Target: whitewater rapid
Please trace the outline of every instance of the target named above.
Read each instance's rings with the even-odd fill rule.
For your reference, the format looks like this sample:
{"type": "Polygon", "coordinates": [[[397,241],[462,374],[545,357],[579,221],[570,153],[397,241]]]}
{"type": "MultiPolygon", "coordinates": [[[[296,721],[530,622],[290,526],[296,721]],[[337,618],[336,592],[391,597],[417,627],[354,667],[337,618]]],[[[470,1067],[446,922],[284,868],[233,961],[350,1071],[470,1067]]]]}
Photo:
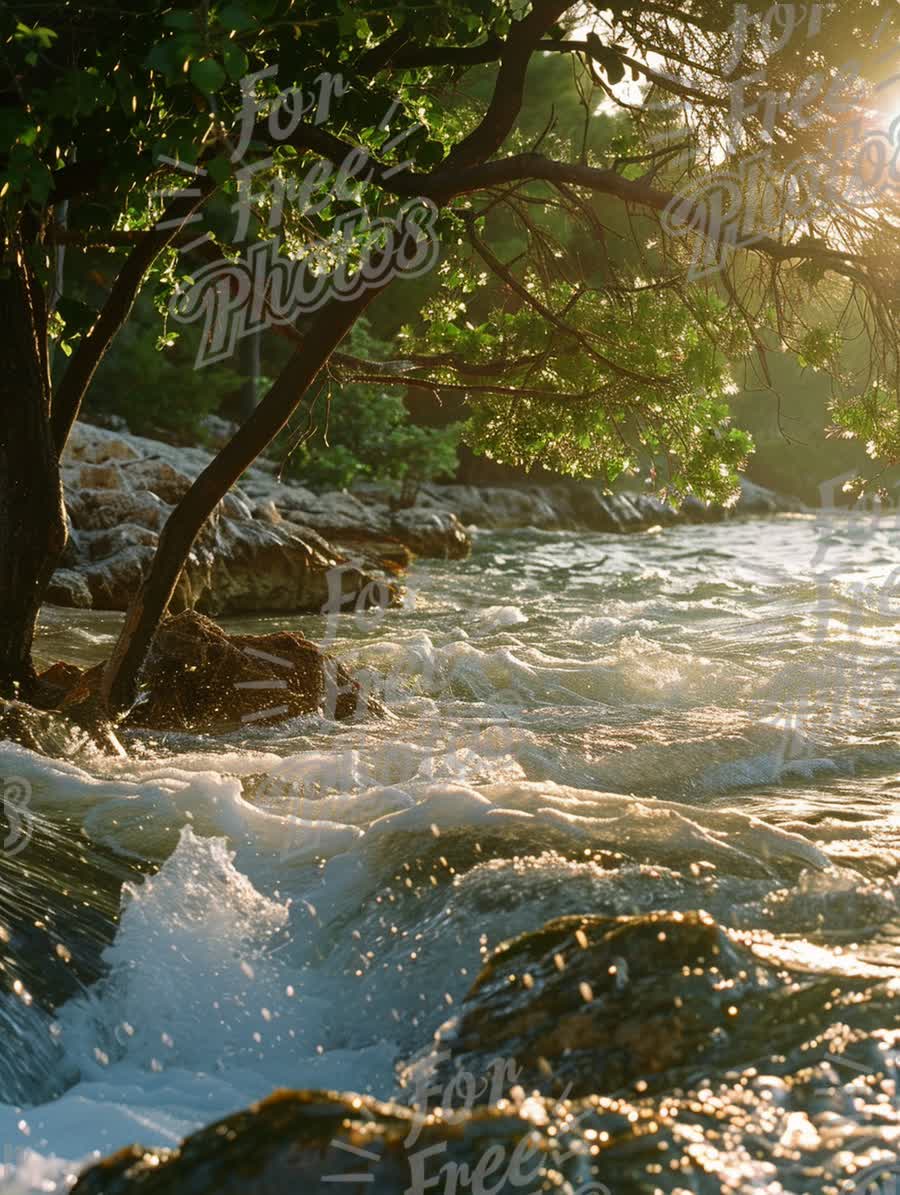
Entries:
{"type": "MultiPolygon", "coordinates": [[[[566,912],[620,913],[703,908],[725,927],[764,931],[811,966],[877,966],[900,975],[900,735],[896,664],[900,635],[900,535],[889,517],[822,515],[660,530],[630,537],[550,531],[478,534],[470,561],[416,563],[403,607],[327,618],[274,616],[236,622],[245,631],[298,628],[339,655],[386,704],[386,716],[338,724],[311,717],[222,737],[130,735],[127,759],[105,759],[74,739],[42,754],[0,743],[0,781],[25,784],[27,844],[0,857],[0,937],[6,993],[0,997],[0,1189],[11,1194],[65,1191],[85,1162],[133,1142],[166,1145],[281,1086],[327,1088],[403,1098],[402,1068],[456,1012],[487,954],[503,940],[566,912]]],[[[859,1098],[858,1075],[833,1074],[840,1114],[831,1148],[855,1150],[863,1136],[890,1153],[900,1137],[895,1087],[876,1108],[859,1098]]],[[[38,646],[45,659],[101,660],[115,634],[116,616],[49,609],[38,646]]],[[[783,1115],[761,1115],[771,1092],[750,1097],[752,1132],[814,1158],[823,1147],[809,1109],[778,1096],[783,1115]]],[[[714,1160],[736,1192],[793,1190],[782,1172],[761,1170],[739,1140],[714,1160]]],[[[884,1025],[879,1056],[896,1083],[896,1040],[884,1025]]]]}

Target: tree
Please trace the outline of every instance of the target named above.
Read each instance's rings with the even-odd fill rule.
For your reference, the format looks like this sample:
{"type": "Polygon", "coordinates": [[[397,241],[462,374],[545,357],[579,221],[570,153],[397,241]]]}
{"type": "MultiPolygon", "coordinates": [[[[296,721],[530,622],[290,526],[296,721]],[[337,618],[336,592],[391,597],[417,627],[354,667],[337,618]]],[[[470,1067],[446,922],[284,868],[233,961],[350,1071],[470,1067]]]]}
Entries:
{"type": "Polygon", "coordinates": [[[261,402],[172,513],[104,676],[103,697],[111,714],[132,702],[144,657],[195,538],[218,501],[293,416],[326,366],[335,380],[466,394],[472,415],[466,432],[474,446],[503,460],[611,477],[649,458],[659,481],[706,497],[727,498],[750,445],[727,415],[733,361],[754,356],[762,373],[772,336],[837,378],[836,418],[850,431],[874,440],[883,458],[898,455],[897,204],[885,159],[848,157],[838,143],[853,119],[869,145],[885,147],[869,101],[891,73],[882,49],[896,42],[896,13],[862,0],[798,29],[784,25],[794,6],[743,5],[734,10],[698,0],[592,9],[563,0],[449,0],[376,8],[335,0],[301,11],[286,0],[238,0],[192,7],[137,0],[116,10],[25,3],[5,19],[3,309],[14,343],[1,394],[6,423],[0,436],[0,687],[35,690],[29,649],[40,596],[65,540],[57,461],[94,371],[151,269],[173,284],[177,311],[205,316],[208,357],[227,357],[230,334],[265,324],[295,344],[292,356],[261,402]],[[79,317],[58,304],[50,256],[62,243],[127,249],[106,302],[81,334],[59,383],[50,388],[47,337],[79,317]],[[430,262],[432,226],[443,248],[441,286],[402,339],[396,361],[368,361],[338,347],[356,320],[401,275],[430,262]],[[519,124],[532,61],[544,54],[568,60],[581,98],[581,127],[559,129],[551,107],[537,136],[519,124]],[[865,379],[842,376],[840,338],[863,336],[870,346],[865,379]],[[622,136],[607,148],[592,133],[599,101],[628,113],[622,136]],[[867,47],[852,79],[841,81],[841,48],[850,41],[867,47]],[[333,297],[288,308],[279,285],[322,297],[325,278],[333,297]],[[849,180],[858,166],[869,171],[860,203],[847,202],[849,180]],[[487,277],[497,302],[472,321],[487,277]],[[616,253],[615,233],[630,237],[631,255],[616,253]],[[776,220],[752,215],[774,202],[776,220]],[[560,224],[579,233],[560,241],[560,224]]]}

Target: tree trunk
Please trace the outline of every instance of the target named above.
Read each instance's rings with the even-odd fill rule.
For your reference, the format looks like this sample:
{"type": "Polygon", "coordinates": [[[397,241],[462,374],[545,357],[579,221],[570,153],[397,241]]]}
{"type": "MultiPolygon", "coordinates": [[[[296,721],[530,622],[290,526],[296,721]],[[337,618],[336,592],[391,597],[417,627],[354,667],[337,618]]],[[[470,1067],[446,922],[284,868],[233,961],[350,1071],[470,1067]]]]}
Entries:
{"type": "Polygon", "coordinates": [[[101,687],[101,701],[107,714],[114,716],[129,708],[136,699],[140,671],[157,628],[164,615],[193,544],[210,514],[231,487],[284,427],[331,354],[365,308],[389,282],[385,282],[348,301],[333,301],[320,312],[300,349],[292,357],[257,408],[197,479],[170,515],[163,530],[151,567],[130,607],[111,658],[105,670],[101,687]]]}
{"type": "Polygon", "coordinates": [[[243,378],[240,395],[239,418],[242,422],[249,418],[255,409],[258,401],[258,385],[261,369],[261,332],[257,331],[245,336],[241,342],[239,357],[241,374],[243,378]]]}
{"type": "Polygon", "coordinates": [[[42,292],[32,272],[21,241],[5,242],[0,281],[0,325],[4,332],[5,354],[0,379],[0,694],[30,700],[35,691],[35,672],[31,656],[33,637],[43,595],[65,545],[67,533],[59,466],[50,420],[50,388],[47,357],[46,317],[42,292]]]}

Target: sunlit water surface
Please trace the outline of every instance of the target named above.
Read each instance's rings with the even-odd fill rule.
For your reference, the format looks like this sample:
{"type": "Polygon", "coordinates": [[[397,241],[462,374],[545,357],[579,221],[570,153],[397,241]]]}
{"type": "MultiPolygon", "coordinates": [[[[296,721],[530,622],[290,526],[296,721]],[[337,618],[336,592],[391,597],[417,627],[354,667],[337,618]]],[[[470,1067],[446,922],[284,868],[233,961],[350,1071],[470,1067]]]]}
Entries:
{"type": "MultiPolygon", "coordinates": [[[[896,702],[900,603],[900,537],[893,521],[794,516],[771,521],[670,529],[631,537],[535,532],[480,534],[468,562],[418,562],[404,608],[337,618],[270,616],[240,623],[248,631],[293,627],[328,645],[385,694],[387,716],[338,726],[314,717],[222,737],[130,737],[128,760],[111,760],[62,742],[54,759],[6,744],[0,750],[0,778],[30,785],[23,849],[3,857],[0,924],[6,923],[0,1078],[3,1191],[64,1191],[84,1161],[134,1141],[165,1145],[284,1084],[400,1096],[397,1065],[423,1049],[463,999],[487,950],[562,913],[628,914],[659,909],[705,909],[725,927],[764,930],[814,969],[878,968],[900,977],[900,718],[896,702]]],[[[849,1192],[869,1164],[897,1161],[900,1135],[894,1015],[833,1026],[819,1042],[796,1030],[796,1054],[760,1055],[745,1071],[703,1075],[668,1137],[669,1156],[683,1159],[679,1191],[849,1192]]],[[[49,610],[39,643],[43,657],[95,661],[108,652],[116,616],[49,610]]]]}

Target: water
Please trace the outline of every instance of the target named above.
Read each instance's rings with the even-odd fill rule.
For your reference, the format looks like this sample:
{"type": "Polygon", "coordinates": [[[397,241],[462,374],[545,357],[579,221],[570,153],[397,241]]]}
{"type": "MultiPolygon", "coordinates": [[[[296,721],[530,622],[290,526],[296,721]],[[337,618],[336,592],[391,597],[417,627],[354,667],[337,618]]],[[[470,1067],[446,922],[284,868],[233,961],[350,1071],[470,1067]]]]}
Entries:
{"type": "MultiPolygon", "coordinates": [[[[900,975],[900,722],[896,700],[900,602],[900,538],[887,519],[788,516],[774,521],[670,529],[633,537],[537,532],[481,534],[467,563],[418,562],[405,608],[330,619],[269,617],[240,623],[244,631],[296,627],[333,649],[387,696],[386,718],[338,725],[310,718],[224,737],[132,735],[127,761],[102,758],[74,742],[53,744],[46,757],[8,744],[0,748],[0,779],[29,793],[12,853],[0,856],[4,1036],[0,1040],[0,1133],[3,1192],[64,1191],[84,1162],[133,1141],[165,1145],[284,1084],[404,1097],[397,1068],[422,1051],[458,1008],[487,951],[559,914],[704,909],[723,926],[772,934],[772,950],[823,973],[900,975]]],[[[701,1076],[692,1096],[663,1110],[665,1147],[690,1163],[673,1190],[747,1192],[849,1191],[868,1164],[898,1161],[897,1000],[850,1025],[841,1012],[817,1041],[781,1025],[777,1056],[764,1053],[741,1071],[701,1076]]],[[[46,658],[103,659],[116,628],[115,615],[49,612],[39,645],[46,658]]]]}

